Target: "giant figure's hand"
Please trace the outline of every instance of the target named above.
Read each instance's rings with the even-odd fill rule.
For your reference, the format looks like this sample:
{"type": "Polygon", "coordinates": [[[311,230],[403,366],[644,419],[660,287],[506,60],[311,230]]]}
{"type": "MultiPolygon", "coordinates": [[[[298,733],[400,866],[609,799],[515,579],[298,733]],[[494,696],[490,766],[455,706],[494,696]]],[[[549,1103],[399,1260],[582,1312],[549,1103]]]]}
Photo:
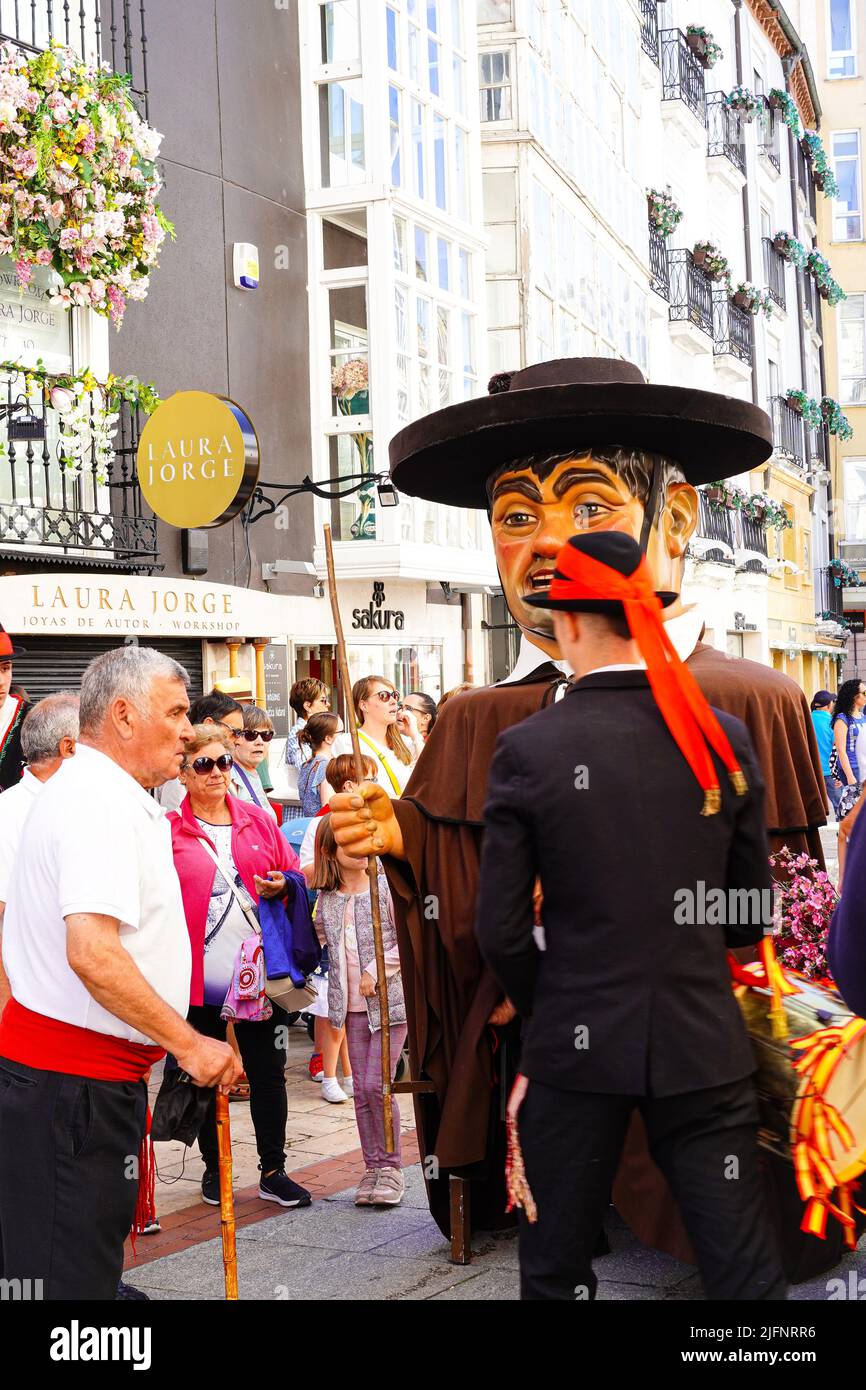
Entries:
{"type": "Polygon", "coordinates": [[[378,783],[363,782],[356,792],[335,794],[330,801],[331,824],[338,844],[348,853],[360,858],[372,855],[389,855],[401,859],[405,857],[401,830],[394,811],[391,799],[378,783]]]}

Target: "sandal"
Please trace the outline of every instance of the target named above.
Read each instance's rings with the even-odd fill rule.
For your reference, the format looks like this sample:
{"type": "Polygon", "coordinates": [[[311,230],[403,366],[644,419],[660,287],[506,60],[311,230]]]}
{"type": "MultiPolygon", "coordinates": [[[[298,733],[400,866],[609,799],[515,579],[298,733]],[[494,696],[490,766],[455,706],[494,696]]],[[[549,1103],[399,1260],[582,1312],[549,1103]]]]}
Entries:
{"type": "Polygon", "coordinates": [[[250,1087],[248,1079],[244,1072],[230,1089],[228,1098],[230,1102],[235,1101],[248,1101],[250,1097],[250,1087]]]}

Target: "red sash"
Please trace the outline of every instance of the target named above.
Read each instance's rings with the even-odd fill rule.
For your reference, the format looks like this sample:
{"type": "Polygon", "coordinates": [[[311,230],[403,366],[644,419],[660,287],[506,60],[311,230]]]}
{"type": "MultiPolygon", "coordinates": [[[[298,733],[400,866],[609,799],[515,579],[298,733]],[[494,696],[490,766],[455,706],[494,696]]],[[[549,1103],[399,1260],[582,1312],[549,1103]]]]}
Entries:
{"type": "Polygon", "coordinates": [[[125,1039],[83,1028],[30,1011],[13,998],[7,1004],[0,1020],[0,1057],[37,1069],[109,1081],[140,1081],[153,1065],[165,1056],[165,1050],[159,1046],[134,1043],[125,1039]]]}

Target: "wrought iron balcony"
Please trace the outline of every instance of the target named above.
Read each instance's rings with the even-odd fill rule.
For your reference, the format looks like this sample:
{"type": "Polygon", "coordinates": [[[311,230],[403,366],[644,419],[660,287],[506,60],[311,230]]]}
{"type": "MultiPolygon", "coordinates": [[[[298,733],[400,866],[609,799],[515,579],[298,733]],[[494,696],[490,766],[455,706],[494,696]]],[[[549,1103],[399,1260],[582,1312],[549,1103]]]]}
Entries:
{"type": "Polygon", "coordinates": [[[834,583],[832,574],[827,565],[814,568],[813,584],[816,613],[819,617],[826,613],[832,614],[831,620],[840,621],[844,616],[842,588],[834,583]]]}
{"type": "Polygon", "coordinates": [[[786,306],[785,281],[785,258],[775,249],[773,241],[765,236],[762,240],[765,283],[771,297],[778,306],[784,310],[786,306]]]}
{"type": "Polygon", "coordinates": [[[784,397],[774,396],[770,400],[774,447],[775,452],[784,456],[799,468],[803,469],[805,462],[805,439],[804,422],[802,416],[792,408],[784,397]]]}
{"type": "Polygon", "coordinates": [[[657,0],[640,0],[641,43],[644,51],[657,66],[659,63],[659,38],[657,4],[657,0]]]}
{"type": "Polygon", "coordinates": [[[814,324],[816,321],[816,311],[814,282],[811,275],[805,272],[800,272],[801,276],[803,291],[803,303],[804,311],[808,313],[814,324]]]}
{"type": "MultiPolygon", "coordinates": [[[[753,518],[739,511],[737,515],[738,549],[755,552],[760,556],[768,557],[767,531],[762,521],[753,518]]],[[[744,559],[739,568],[742,572],[759,573],[766,573],[766,568],[758,558],[744,559]]]]}
{"type": "Polygon", "coordinates": [[[738,113],[725,103],[725,94],[721,91],[707,93],[706,102],[708,133],[708,155],[712,157],[723,155],[742,173],[746,174],[746,163],[742,121],[738,113]]]}
{"type": "Polygon", "coordinates": [[[777,172],[781,172],[780,139],[780,123],[777,119],[775,111],[765,105],[758,115],[758,152],[770,162],[777,172]]]}
{"type": "MultiPolygon", "coordinates": [[[[17,559],[38,558],[42,563],[51,556],[130,571],[158,569],[157,525],[144,503],[138,480],[136,461],[139,432],[137,413],[124,403],[121,408],[114,439],[114,450],[102,471],[92,436],[84,441],[80,460],[73,468],[67,467],[61,435],[63,416],[45,402],[40,376],[27,395],[22,375],[5,374],[0,380],[0,555],[17,559]]],[[[44,378],[50,389],[52,377],[44,378]]]]}
{"type": "Polygon", "coordinates": [[[52,40],[62,42],[84,58],[95,57],[110,64],[113,70],[131,76],[131,92],[137,99],[141,113],[147,117],[147,44],[144,0],[0,0],[0,42],[11,42],[28,53],[37,53],[46,49],[52,40]]]}
{"type": "Polygon", "coordinates": [[[699,120],[706,126],[706,105],[704,69],[687,43],[684,35],[680,29],[668,29],[660,32],[662,87],[663,101],[682,100],[699,120]]]}
{"type": "Polygon", "coordinates": [[[668,252],[666,239],[651,220],[649,226],[649,259],[651,274],[651,288],[664,299],[670,300],[670,280],[668,262],[668,252]]]}
{"type": "Polygon", "coordinates": [[[714,355],[732,355],[751,367],[753,360],[753,316],[732,302],[726,290],[722,289],[713,293],[713,321],[714,355]]]}
{"type": "Polygon", "coordinates": [[[712,281],[694,263],[692,252],[684,248],[668,251],[668,261],[670,281],[670,318],[672,322],[691,322],[712,338],[714,334],[712,281]]]}
{"type": "Polygon", "coordinates": [[[704,546],[700,546],[700,558],[730,565],[733,564],[733,552],[735,545],[732,512],[724,506],[718,507],[711,504],[704,489],[699,487],[697,490],[699,499],[699,517],[695,535],[702,541],[719,541],[726,549],[716,549],[704,546]]]}

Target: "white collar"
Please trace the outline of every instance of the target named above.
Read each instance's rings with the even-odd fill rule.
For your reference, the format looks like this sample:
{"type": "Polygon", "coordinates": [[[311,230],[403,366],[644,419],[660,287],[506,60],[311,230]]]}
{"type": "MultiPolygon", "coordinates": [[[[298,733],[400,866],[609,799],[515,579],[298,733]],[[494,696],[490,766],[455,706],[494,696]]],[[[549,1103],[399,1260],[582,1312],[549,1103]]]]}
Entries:
{"type": "MultiPolygon", "coordinates": [[[[692,604],[681,613],[665,622],[665,629],[681,661],[686,661],[692,654],[700,638],[704,623],[701,612],[692,604]]],[[[498,684],[509,684],[524,679],[545,662],[551,662],[564,675],[569,676],[571,672],[567,662],[550,658],[523,633],[516,663],[510,675],[498,684]]],[[[604,670],[644,669],[643,662],[636,666],[627,665],[598,668],[604,670]]]]}
{"type": "Polygon", "coordinates": [[[517,660],[511,674],[498,684],[503,685],[517,682],[524,679],[545,663],[552,663],[564,675],[568,675],[569,671],[567,663],[561,660],[555,660],[549,656],[542,650],[533,644],[526,634],[522,633],[517,660]]]}
{"type": "Polygon", "coordinates": [[[595,668],[590,671],[585,673],[585,676],[593,675],[603,673],[633,671],[641,671],[645,669],[644,665],[637,663],[631,663],[629,664],[613,664],[595,668]]]}
{"type": "Polygon", "coordinates": [[[160,819],[166,814],[160,804],[123,768],[108,755],[91,745],[78,741],[74,757],[64,761],[63,766],[80,768],[80,759],[84,757],[84,762],[93,761],[104,775],[117,779],[119,789],[125,790],[126,794],[135,796],[153,819],[160,819]]]}

